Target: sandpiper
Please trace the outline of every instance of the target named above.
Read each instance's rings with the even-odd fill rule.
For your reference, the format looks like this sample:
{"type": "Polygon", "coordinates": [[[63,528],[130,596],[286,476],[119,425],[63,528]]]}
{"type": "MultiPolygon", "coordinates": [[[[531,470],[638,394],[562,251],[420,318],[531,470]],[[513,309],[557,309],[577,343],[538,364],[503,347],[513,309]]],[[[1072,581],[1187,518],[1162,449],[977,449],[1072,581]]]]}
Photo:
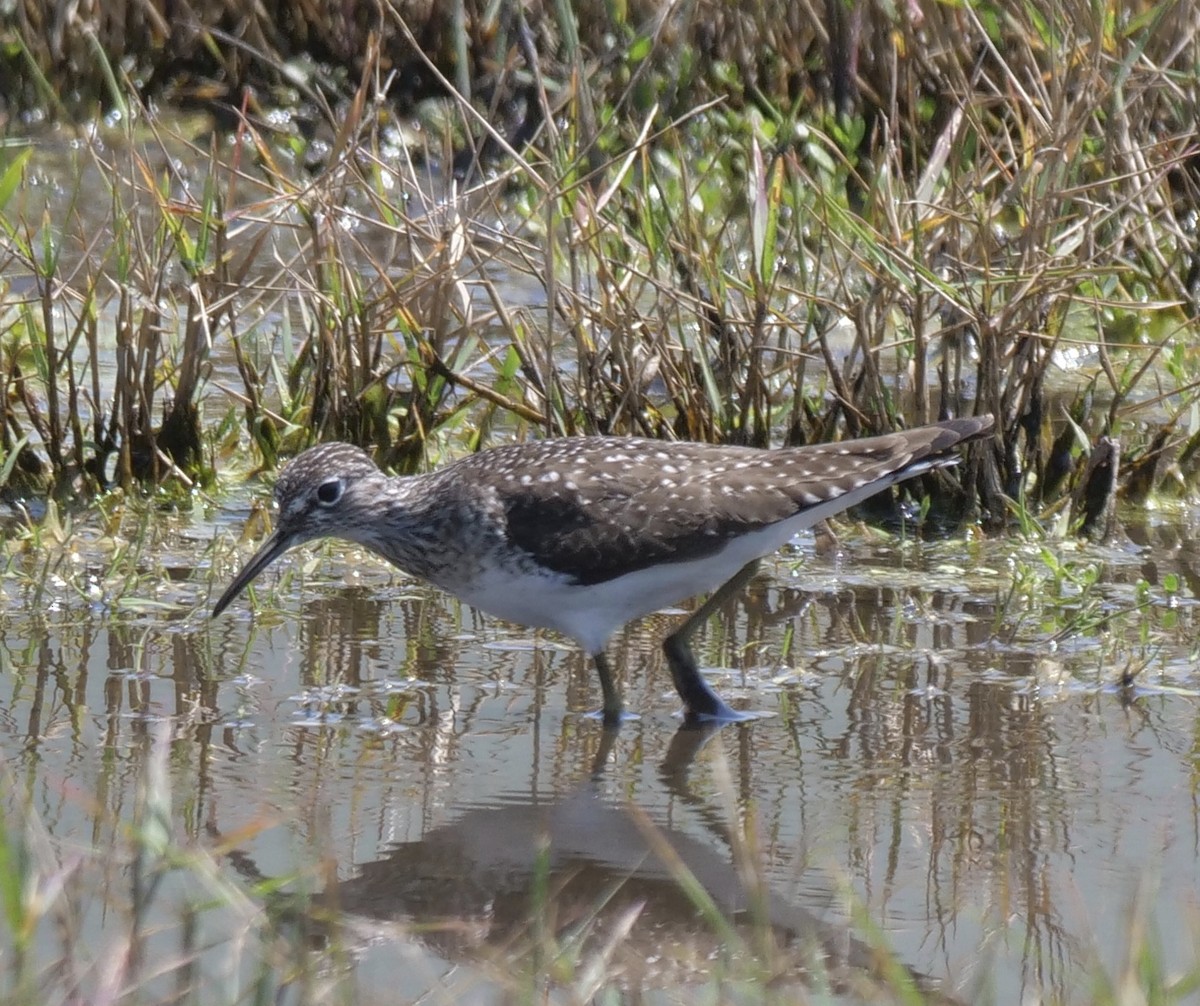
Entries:
{"type": "Polygon", "coordinates": [[[613,726],[621,721],[622,701],[604,652],[610,636],[627,621],[703,593],[712,594],[663,644],[673,679],[689,719],[733,720],[743,718],[716,695],[700,674],[688,641],[699,624],[752,577],[758,560],[781,547],[800,531],[899,482],[958,461],[954,448],[991,432],[993,419],[982,415],[846,442],[772,449],[594,436],[533,441],[481,451],[426,474],[394,478],[383,473],[363,450],[345,443],[320,444],[300,454],[282,470],[274,490],[279,512],[276,528],[216,602],[212,615],[218,616],[259,573],[291,547],[322,537],[342,538],[366,547],[410,575],[423,579],[486,613],[522,625],[553,629],[575,640],[594,660],[602,688],[604,721],[613,726]]]}

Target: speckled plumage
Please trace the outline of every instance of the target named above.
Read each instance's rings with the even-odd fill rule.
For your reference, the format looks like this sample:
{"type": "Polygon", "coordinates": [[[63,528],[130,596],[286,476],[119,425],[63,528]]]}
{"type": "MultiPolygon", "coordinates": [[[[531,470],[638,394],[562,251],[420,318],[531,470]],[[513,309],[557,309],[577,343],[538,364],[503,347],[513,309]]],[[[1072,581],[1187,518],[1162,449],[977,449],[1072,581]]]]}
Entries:
{"type": "MultiPolygon", "coordinates": [[[[951,449],[990,431],[991,417],[952,421],[858,441],[773,450],[607,437],[553,439],[499,447],[468,456],[425,475],[388,478],[360,448],[338,443],[319,445],[300,454],[281,473],[274,492],[280,513],[276,531],[217,602],[216,615],[267,565],[291,546],[331,535],[360,543],[410,574],[427,580],[486,612],[520,623],[556,629],[576,639],[597,661],[605,691],[605,718],[616,719],[620,706],[603,660],[603,648],[612,632],[628,620],[723,585],[749,564],[777,549],[795,533],[900,481],[956,461],[951,449]]],[[[718,704],[698,711],[733,715],[715,696],[697,693],[695,666],[679,668],[672,662],[676,685],[688,706],[718,704]]]]}

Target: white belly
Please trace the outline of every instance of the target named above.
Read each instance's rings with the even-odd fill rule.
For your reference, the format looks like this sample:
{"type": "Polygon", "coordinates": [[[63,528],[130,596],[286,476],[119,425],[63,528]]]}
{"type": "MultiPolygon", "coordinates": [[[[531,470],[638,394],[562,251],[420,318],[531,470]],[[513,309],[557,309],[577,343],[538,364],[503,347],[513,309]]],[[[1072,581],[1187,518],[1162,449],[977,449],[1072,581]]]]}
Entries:
{"type": "Polygon", "coordinates": [[[552,629],[575,640],[590,656],[602,651],[613,633],[626,622],[718,588],[752,560],[775,551],[794,536],[785,523],[732,540],[720,553],[698,560],[669,563],[638,570],[605,582],[583,586],[571,584],[568,577],[551,573],[514,578],[511,574],[495,573],[477,577],[469,588],[454,591],[460,599],[486,613],[518,624],[552,629]]]}

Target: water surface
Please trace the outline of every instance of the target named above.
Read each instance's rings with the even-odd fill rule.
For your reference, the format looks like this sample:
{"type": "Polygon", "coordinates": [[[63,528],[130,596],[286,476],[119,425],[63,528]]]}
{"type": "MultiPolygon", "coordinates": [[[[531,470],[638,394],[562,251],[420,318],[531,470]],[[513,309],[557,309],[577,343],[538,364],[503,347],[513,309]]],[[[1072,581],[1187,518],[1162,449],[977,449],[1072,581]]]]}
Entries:
{"type": "MultiPolygon", "coordinates": [[[[155,518],[144,555],[146,574],[129,589],[105,575],[107,538],[100,531],[58,574],[38,579],[38,550],[14,561],[1,584],[0,657],[7,686],[0,725],[7,816],[37,821],[59,861],[80,860],[98,887],[79,923],[97,977],[128,919],[111,906],[132,883],[127,849],[158,736],[165,736],[171,836],[247,897],[242,909],[200,910],[201,972],[235,984],[247,978],[237,942],[274,903],[263,884],[272,877],[332,908],[333,922],[305,936],[332,976],[351,976],[362,1001],[509,1001],[536,921],[561,941],[581,932],[577,960],[551,998],[587,993],[589,962],[606,982],[668,1002],[686,1002],[723,972],[732,940],[753,957],[767,919],[779,981],[796,981],[818,945],[853,976],[876,927],[904,967],[968,1001],[1014,1002],[1052,995],[1084,1003],[1095,974],[1120,975],[1138,919],[1146,922],[1168,973],[1196,962],[1199,840],[1194,515],[1143,525],[1120,547],[1049,546],[1071,570],[1098,569],[1095,586],[1050,574],[1037,545],[977,539],[927,543],[853,531],[831,552],[800,538],[696,643],[720,693],[738,705],[774,715],[705,735],[683,730],[658,642],[680,615],[666,612],[633,624],[611,646],[629,706],[640,714],[611,738],[588,713],[601,701],[592,667],[567,642],[488,619],[345,548],[293,554],[216,622],[206,612],[236,563],[228,532],[246,513],[236,506],[213,523],[202,513],[155,518]],[[683,896],[664,841],[738,925],[724,932],[683,896]],[[740,873],[729,864],[738,841],[750,844],[740,873]]],[[[175,947],[181,909],[201,894],[183,870],[151,900],[156,940],[175,947]]],[[[40,950],[52,959],[55,935],[45,932],[40,950]]]]}

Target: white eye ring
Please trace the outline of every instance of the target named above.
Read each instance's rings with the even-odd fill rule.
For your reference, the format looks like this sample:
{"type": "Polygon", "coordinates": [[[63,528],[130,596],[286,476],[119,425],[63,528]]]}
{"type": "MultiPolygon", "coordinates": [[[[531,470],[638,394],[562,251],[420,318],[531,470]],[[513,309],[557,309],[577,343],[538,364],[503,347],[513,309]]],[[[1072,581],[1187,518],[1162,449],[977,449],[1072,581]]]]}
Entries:
{"type": "Polygon", "coordinates": [[[344,487],[342,478],[333,478],[322,483],[317,489],[315,495],[318,502],[324,506],[331,506],[336,505],[343,495],[344,487]]]}

